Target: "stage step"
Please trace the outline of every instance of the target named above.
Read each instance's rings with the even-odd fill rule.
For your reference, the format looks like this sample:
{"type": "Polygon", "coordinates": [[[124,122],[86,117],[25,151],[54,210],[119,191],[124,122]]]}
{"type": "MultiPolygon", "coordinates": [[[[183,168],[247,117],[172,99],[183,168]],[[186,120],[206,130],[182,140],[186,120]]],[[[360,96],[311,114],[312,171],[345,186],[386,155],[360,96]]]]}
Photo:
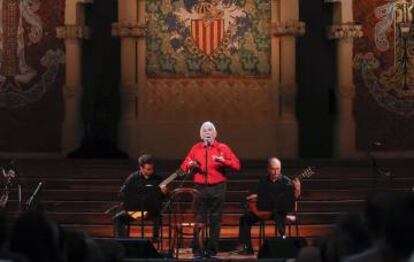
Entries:
{"type": "MultiPolygon", "coordinates": [[[[119,189],[125,178],[136,169],[136,160],[92,159],[83,160],[75,159],[68,159],[50,160],[17,160],[18,181],[22,186],[22,205],[32,194],[38,183],[42,182],[43,186],[37,197],[45,211],[54,219],[65,227],[82,229],[94,237],[113,237],[113,232],[111,215],[103,213],[113,206],[119,203],[119,189]]],[[[292,178],[308,166],[314,166],[316,174],[310,178],[302,180],[302,195],[299,201],[299,234],[308,238],[321,237],[331,232],[336,221],[347,212],[357,212],[361,210],[365,199],[374,192],[380,192],[385,190],[402,191],[411,191],[414,183],[414,160],[378,160],[382,173],[374,175],[371,162],[367,160],[352,160],[346,161],[324,160],[309,160],[283,161],[283,172],[292,178]]],[[[226,195],[225,212],[222,223],[222,238],[233,240],[237,239],[239,218],[244,211],[243,203],[250,187],[262,176],[266,174],[266,161],[242,161],[242,170],[238,172],[228,172],[228,191],[226,195]]],[[[157,172],[164,178],[176,170],[181,161],[157,161],[157,172]]],[[[10,191],[8,204],[6,208],[11,214],[16,214],[18,207],[17,199],[16,182],[10,191]]],[[[133,225],[132,236],[138,237],[139,227],[133,225]]],[[[253,237],[258,238],[257,225],[253,230],[253,237]]],[[[175,188],[179,182],[172,182],[169,187],[175,188]]],[[[191,186],[191,182],[187,181],[184,186],[191,186]]],[[[269,227],[267,232],[272,233],[273,229],[269,227]]],[[[148,227],[145,234],[151,234],[148,227]]],[[[0,181],[0,186],[4,181],[0,181]]]]}
{"type": "MultiPolygon", "coordinates": [[[[65,212],[69,211],[81,213],[86,212],[103,213],[115,205],[119,204],[119,201],[77,201],[67,201],[45,200],[41,200],[42,207],[49,212],[65,212]]],[[[299,208],[300,212],[334,212],[339,210],[343,212],[354,211],[358,210],[363,207],[364,200],[340,200],[336,201],[322,200],[323,201],[315,200],[298,200],[299,208]]],[[[224,210],[229,213],[240,213],[244,212],[244,205],[239,201],[234,202],[226,201],[224,210]]],[[[10,210],[18,210],[18,201],[13,199],[8,202],[7,207],[10,210]]],[[[187,203],[186,208],[191,204],[187,203]]]]}
{"type": "MultiPolygon", "coordinates": [[[[21,178],[19,181],[23,188],[29,191],[37,186],[39,182],[42,182],[44,188],[64,190],[99,190],[118,191],[124,181],[124,177],[120,178],[108,179],[84,178],[66,178],[44,177],[40,177],[38,178],[21,178]]],[[[324,178],[312,177],[312,178],[303,179],[302,186],[304,190],[316,190],[323,189],[340,190],[352,188],[353,189],[370,189],[373,185],[373,178],[324,178]]],[[[228,191],[240,191],[247,190],[258,181],[255,179],[249,179],[238,178],[228,180],[228,191]]],[[[414,184],[414,177],[396,177],[391,180],[385,179],[379,181],[381,185],[385,187],[390,186],[402,188],[414,184]]],[[[177,187],[181,182],[177,180],[170,183],[170,187],[173,188],[177,187]]],[[[192,183],[191,180],[183,183],[183,187],[191,187],[192,183]]]]}

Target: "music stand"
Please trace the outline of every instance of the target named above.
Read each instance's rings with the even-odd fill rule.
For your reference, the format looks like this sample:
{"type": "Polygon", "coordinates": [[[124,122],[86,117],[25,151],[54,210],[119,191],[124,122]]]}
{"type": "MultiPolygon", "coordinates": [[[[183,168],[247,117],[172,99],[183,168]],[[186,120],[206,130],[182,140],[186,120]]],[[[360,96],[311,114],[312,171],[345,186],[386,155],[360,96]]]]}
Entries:
{"type": "MultiPolygon", "coordinates": [[[[159,187],[160,186],[148,186],[143,188],[143,190],[139,193],[140,197],[140,204],[139,202],[140,210],[138,211],[128,211],[128,214],[132,216],[132,218],[136,219],[141,218],[141,224],[140,222],[141,230],[141,238],[144,239],[145,237],[145,233],[144,226],[145,228],[144,218],[151,218],[158,215],[161,216],[160,209],[162,205],[163,195],[159,187]]],[[[155,223],[159,223],[158,219],[157,221],[152,222],[155,223]]]]}

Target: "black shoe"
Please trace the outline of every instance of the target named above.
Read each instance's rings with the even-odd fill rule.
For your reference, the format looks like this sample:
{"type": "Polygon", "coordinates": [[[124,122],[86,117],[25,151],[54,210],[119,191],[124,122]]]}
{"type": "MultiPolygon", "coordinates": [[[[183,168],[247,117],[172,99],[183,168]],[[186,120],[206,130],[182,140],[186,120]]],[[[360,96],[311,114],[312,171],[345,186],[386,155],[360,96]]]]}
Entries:
{"type": "Polygon", "coordinates": [[[237,251],[236,254],[243,255],[254,255],[254,251],[252,247],[251,246],[247,246],[237,251]]]}
{"type": "Polygon", "coordinates": [[[217,251],[215,250],[206,250],[205,255],[205,257],[209,258],[214,257],[218,256],[217,255],[217,251]]]}
{"type": "Polygon", "coordinates": [[[160,238],[157,236],[153,236],[152,238],[152,242],[155,243],[159,243],[160,242],[160,238]]]}
{"type": "Polygon", "coordinates": [[[203,256],[202,252],[198,249],[193,249],[193,259],[198,259],[203,257],[203,256]]]}

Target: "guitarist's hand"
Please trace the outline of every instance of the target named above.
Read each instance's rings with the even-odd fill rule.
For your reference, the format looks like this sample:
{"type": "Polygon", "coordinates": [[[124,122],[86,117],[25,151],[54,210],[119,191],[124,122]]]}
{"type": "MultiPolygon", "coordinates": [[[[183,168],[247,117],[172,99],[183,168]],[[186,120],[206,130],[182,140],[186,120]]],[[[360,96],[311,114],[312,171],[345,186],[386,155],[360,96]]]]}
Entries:
{"type": "Polygon", "coordinates": [[[166,194],[168,191],[168,189],[166,185],[162,185],[164,186],[160,186],[160,189],[163,194],[166,194]]]}
{"type": "Polygon", "coordinates": [[[248,195],[246,198],[246,200],[250,201],[251,200],[256,198],[259,196],[256,194],[250,194],[252,195],[248,195]]]}
{"type": "Polygon", "coordinates": [[[293,180],[292,181],[294,189],[294,193],[296,198],[300,198],[299,197],[301,193],[301,183],[299,179],[300,178],[296,178],[293,180]]]}
{"type": "Polygon", "coordinates": [[[189,166],[191,169],[196,168],[200,167],[199,166],[199,163],[196,161],[190,160],[189,162],[189,166]]]}

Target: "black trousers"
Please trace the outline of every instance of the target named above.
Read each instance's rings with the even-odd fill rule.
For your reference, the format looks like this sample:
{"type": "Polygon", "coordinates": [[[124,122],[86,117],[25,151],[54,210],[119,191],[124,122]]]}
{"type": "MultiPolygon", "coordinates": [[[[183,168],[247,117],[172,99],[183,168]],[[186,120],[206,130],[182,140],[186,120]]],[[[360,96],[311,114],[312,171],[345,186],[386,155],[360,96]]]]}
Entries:
{"type": "MultiPolygon", "coordinates": [[[[253,213],[249,211],[240,217],[239,226],[239,242],[245,245],[246,246],[251,247],[251,227],[261,219],[258,217],[253,213]]],[[[272,219],[274,219],[276,228],[280,235],[283,236],[285,235],[286,217],[286,212],[274,211],[272,213],[272,219]]]]}
{"type": "MultiPolygon", "coordinates": [[[[196,206],[197,218],[197,223],[208,224],[209,222],[209,237],[206,249],[207,252],[217,252],[218,248],[218,244],[221,225],[221,220],[223,213],[224,204],[225,198],[225,194],[227,187],[227,183],[221,183],[216,185],[201,185],[199,184],[195,185],[195,188],[200,191],[201,195],[199,201],[196,206]]],[[[194,240],[193,243],[193,250],[199,251],[198,241],[194,240]]]]}
{"type": "MultiPolygon", "coordinates": [[[[133,219],[127,212],[123,212],[113,217],[114,223],[115,237],[120,238],[129,238],[128,225],[132,225],[135,222],[136,225],[141,225],[141,221],[133,219]]],[[[152,216],[147,219],[153,222],[152,234],[153,232],[153,237],[158,237],[159,235],[159,230],[161,222],[161,216],[157,215],[152,216]]]]}

